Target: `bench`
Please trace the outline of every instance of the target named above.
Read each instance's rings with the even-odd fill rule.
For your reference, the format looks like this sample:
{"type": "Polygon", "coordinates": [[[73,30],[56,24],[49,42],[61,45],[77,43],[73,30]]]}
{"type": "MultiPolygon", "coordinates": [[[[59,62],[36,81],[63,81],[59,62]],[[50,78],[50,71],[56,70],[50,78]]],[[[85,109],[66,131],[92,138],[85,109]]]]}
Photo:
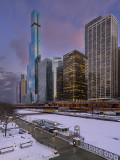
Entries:
{"type": "Polygon", "coordinates": [[[23,134],[28,132],[24,129],[20,128],[19,130],[19,134],[23,134]]]}
{"type": "Polygon", "coordinates": [[[21,149],[22,148],[26,148],[32,146],[33,142],[31,141],[28,142],[20,144],[21,149]]]}
{"type": "Polygon", "coordinates": [[[0,154],[2,154],[14,151],[14,147],[12,146],[8,147],[2,148],[0,150],[0,154]]]}

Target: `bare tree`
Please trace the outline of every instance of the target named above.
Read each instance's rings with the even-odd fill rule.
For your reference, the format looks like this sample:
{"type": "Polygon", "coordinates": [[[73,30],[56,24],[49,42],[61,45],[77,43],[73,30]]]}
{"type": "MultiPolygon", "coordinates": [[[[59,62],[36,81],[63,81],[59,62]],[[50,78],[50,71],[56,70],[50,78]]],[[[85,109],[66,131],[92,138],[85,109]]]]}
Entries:
{"type": "Polygon", "coordinates": [[[5,130],[5,136],[6,138],[7,128],[8,123],[12,122],[10,121],[16,118],[15,117],[14,106],[12,104],[4,103],[0,102],[0,117],[1,123],[4,122],[5,130]]]}

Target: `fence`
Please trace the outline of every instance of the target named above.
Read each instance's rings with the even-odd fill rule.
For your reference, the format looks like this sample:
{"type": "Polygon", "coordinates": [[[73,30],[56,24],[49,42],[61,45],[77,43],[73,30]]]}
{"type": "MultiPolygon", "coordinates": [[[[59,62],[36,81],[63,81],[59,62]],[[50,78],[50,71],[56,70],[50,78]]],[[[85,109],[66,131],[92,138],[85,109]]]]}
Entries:
{"type": "Polygon", "coordinates": [[[64,134],[57,133],[57,137],[69,142],[72,142],[73,140],[73,138],[68,136],[62,135],[64,134]]]}
{"type": "Polygon", "coordinates": [[[119,160],[119,156],[118,155],[113,153],[100,148],[94,146],[84,142],[81,142],[81,143],[79,147],[93,153],[98,155],[108,160],[119,160]]]}
{"type": "Polygon", "coordinates": [[[84,113],[84,114],[77,112],[79,113],[75,113],[71,112],[70,113],[68,112],[58,112],[54,114],[57,114],[71,116],[79,117],[88,118],[98,119],[102,120],[105,119],[103,120],[117,121],[120,119],[120,116],[117,116],[105,115],[91,114],[84,113]]]}
{"type": "MultiPolygon", "coordinates": [[[[67,136],[63,134],[58,132],[57,135],[57,137],[62,139],[71,143],[72,142],[73,144],[73,139],[75,136],[75,135],[73,131],[69,131],[69,135],[67,136]]],[[[84,138],[81,136],[79,136],[80,140],[83,141],[84,141],[84,138]]]]}

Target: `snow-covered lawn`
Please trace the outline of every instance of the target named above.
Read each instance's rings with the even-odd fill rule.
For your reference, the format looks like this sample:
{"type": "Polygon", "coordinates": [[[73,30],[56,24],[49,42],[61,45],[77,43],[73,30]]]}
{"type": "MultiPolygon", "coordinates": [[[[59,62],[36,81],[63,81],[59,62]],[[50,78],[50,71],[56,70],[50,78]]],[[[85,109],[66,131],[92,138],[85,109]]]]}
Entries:
{"type": "MultiPolygon", "coordinates": [[[[6,135],[9,136],[10,135],[14,135],[19,133],[18,125],[13,122],[14,123],[8,123],[7,126],[7,131],[6,135]]],[[[0,139],[4,137],[5,135],[4,130],[3,132],[1,131],[5,129],[4,121],[1,125],[0,123],[0,139]]]]}
{"type": "Polygon", "coordinates": [[[56,150],[47,147],[41,144],[40,144],[37,142],[35,140],[31,135],[27,134],[24,134],[20,135],[16,135],[13,137],[4,138],[0,139],[0,149],[6,147],[14,146],[12,147],[14,147],[14,151],[8,153],[0,154],[0,159],[3,160],[43,160],[51,158],[49,157],[54,157],[53,151],[54,153],[55,151],[56,150]],[[28,142],[30,141],[34,142],[32,146],[25,148],[21,148],[20,145],[21,143],[25,143],[28,142]]]}
{"type": "MultiPolygon", "coordinates": [[[[13,122],[14,123],[11,122],[7,124],[7,129],[17,128],[19,126],[13,122]]],[[[0,128],[6,129],[5,128],[4,121],[1,125],[0,123],[0,128]]]]}
{"type": "Polygon", "coordinates": [[[101,120],[91,119],[75,117],[59,115],[49,114],[44,114],[42,115],[36,115],[26,116],[28,121],[30,120],[28,119],[34,120],[35,118],[40,119],[46,119],[48,120],[55,121],[62,124],[67,127],[70,127],[70,130],[74,131],[74,127],[75,125],[79,125],[80,127],[80,134],[85,138],[85,142],[90,144],[101,148],[117,154],[120,155],[120,122],[105,121],[101,120]],[[32,118],[29,118],[30,117],[32,118]]]}

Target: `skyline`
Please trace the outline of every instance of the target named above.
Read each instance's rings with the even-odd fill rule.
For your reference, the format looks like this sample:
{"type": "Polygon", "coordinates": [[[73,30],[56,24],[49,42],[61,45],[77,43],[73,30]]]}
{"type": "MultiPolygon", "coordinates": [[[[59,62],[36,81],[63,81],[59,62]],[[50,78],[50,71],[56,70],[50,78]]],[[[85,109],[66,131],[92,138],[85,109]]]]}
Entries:
{"type": "MultiPolygon", "coordinates": [[[[15,103],[15,83],[20,77],[21,72],[26,74],[27,70],[28,58],[29,53],[30,31],[30,15],[32,10],[35,9],[39,11],[41,16],[41,59],[48,58],[53,59],[53,56],[58,56],[62,57],[65,54],[71,52],[69,51],[78,50],[84,53],[85,48],[84,33],[85,24],[92,20],[100,15],[105,17],[109,14],[113,14],[120,24],[119,16],[120,18],[119,8],[120,10],[120,2],[117,0],[103,0],[100,2],[97,0],[91,0],[91,4],[87,5],[89,1],[87,0],[86,1],[76,0],[76,3],[74,3],[74,0],[70,0],[65,2],[63,0],[59,1],[51,0],[51,3],[47,0],[36,1],[30,0],[29,1],[25,0],[18,1],[16,0],[11,0],[11,2],[7,0],[1,2],[0,7],[1,31],[0,33],[2,38],[0,40],[0,84],[0,101],[2,100],[9,101],[15,103]],[[93,11],[93,3],[95,6],[93,11]]],[[[120,44],[120,32],[118,36],[119,40],[118,47],[120,44]]],[[[119,28],[120,31],[120,25],[119,28]]]]}

